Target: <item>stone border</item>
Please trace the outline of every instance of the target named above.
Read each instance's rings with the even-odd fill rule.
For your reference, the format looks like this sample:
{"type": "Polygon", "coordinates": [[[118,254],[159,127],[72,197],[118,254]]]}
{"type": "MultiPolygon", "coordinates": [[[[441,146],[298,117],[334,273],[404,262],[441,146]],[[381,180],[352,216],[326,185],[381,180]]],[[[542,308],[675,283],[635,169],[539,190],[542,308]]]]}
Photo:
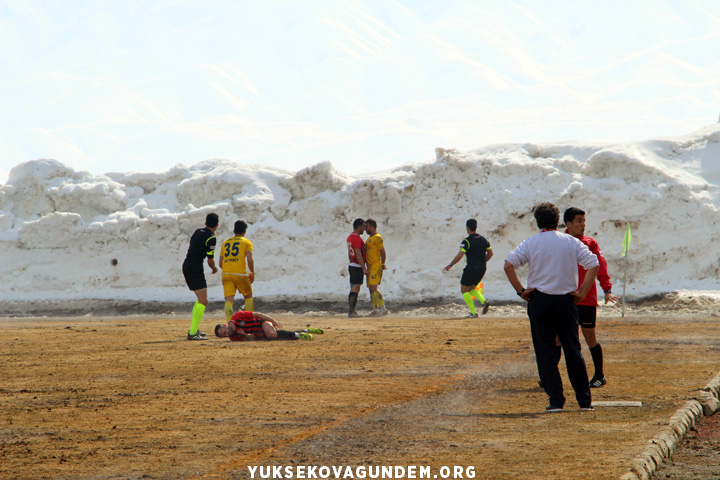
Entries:
{"type": "Polygon", "coordinates": [[[650,480],[660,464],[671,456],[678,443],[701,415],[710,416],[720,411],[720,372],[704,388],[700,390],[696,398],[689,401],[671,417],[668,425],[660,433],[650,440],[649,444],[641,454],[631,461],[630,471],[621,476],[619,480],[650,480]]]}

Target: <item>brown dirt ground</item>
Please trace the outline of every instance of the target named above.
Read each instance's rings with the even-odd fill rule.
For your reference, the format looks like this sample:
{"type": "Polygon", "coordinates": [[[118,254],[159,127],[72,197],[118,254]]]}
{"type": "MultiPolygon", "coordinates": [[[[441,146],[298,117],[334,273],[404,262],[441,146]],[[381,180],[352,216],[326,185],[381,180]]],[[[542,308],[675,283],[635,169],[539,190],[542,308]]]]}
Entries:
{"type": "Polygon", "coordinates": [[[720,480],[720,415],[716,414],[710,417],[701,417],[695,426],[691,429],[683,440],[677,447],[671,458],[661,465],[653,477],[654,480],[720,480]]]}
{"type": "MultiPolygon", "coordinates": [[[[347,319],[341,316],[277,315],[287,328],[298,329],[310,325],[326,329],[315,341],[234,343],[214,337],[202,343],[183,340],[189,322],[186,316],[0,318],[0,366],[0,479],[149,479],[250,478],[247,467],[260,465],[367,466],[431,466],[431,475],[441,475],[440,466],[473,467],[477,479],[618,479],[675,412],[720,370],[720,322],[713,316],[680,317],[672,315],[600,318],[598,332],[605,354],[607,386],[593,391],[595,401],[643,401],[643,407],[597,407],[594,412],[579,412],[571,391],[563,414],[543,414],[548,398],[536,385],[537,376],[527,318],[490,315],[475,321],[444,315],[347,319]]],[[[202,325],[209,332],[222,316],[210,315],[202,325]]],[[[569,386],[563,365],[561,369],[567,390],[569,386]]]]}

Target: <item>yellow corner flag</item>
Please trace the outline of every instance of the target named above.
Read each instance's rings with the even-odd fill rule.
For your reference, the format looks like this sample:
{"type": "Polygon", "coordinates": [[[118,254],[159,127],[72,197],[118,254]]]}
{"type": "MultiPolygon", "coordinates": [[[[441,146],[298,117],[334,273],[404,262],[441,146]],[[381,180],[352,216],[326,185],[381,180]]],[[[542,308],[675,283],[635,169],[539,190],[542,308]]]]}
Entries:
{"type": "Polygon", "coordinates": [[[631,229],[630,224],[628,221],[626,231],[622,245],[622,256],[626,256],[628,250],[631,242],[631,229]]]}

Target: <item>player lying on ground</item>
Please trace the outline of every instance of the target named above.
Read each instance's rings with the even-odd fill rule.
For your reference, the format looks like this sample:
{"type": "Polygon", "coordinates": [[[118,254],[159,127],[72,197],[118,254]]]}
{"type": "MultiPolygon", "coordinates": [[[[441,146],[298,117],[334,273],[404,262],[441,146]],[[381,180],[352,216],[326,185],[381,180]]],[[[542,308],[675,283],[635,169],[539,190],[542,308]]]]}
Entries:
{"type": "Polygon", "coordinates": [[[227,337],[232,341],[257,340],[313,340],[313,334],[324,334],[323,330],[318,328],[310,328],[298,331],[292,331],[280,330],[283,326],[282,324],[268,315],[257,312],[239,311],[234,314],[228,324],[218,324],[215,328],[215,335],[218,337],[227,337]]]}

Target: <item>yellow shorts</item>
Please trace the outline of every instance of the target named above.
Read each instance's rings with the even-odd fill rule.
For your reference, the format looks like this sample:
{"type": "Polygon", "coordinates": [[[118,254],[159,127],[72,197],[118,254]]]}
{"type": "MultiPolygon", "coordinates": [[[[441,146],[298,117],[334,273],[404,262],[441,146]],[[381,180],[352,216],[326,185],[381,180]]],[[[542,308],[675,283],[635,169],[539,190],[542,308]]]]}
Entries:
{"type": "Polygon", "coordinates": [[[372,265],[368,266],[367,284],[368,286],[373,285],[380,285],[382,278],[383,268],[382,264],[372,265]]]}
{"type": "Polygon", "coordinates": [[[224,293],[224,297],[234,296],[237,291],[245,297],[252,297],[252,287],[248,276],[232,274],[222,274],[222,281],[224,293]]]}

